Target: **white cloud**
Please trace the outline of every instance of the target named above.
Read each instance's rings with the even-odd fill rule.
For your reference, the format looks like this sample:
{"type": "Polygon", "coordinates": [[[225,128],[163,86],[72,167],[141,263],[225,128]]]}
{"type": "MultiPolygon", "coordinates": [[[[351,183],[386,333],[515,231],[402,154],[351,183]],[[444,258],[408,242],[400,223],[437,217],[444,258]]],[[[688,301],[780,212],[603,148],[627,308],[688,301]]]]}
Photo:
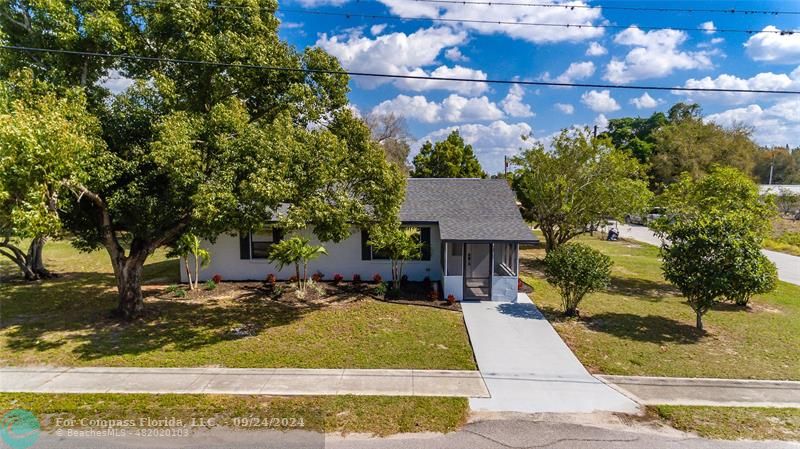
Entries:
{"type": "MultiPolygon", "coordinates": [[[[735,75],[723,74],[715,78],[707,77],[700,79],[689,79],[684,83],[684,87],[714,89],[775,90],[800,90],[800,65],[794,71],[789,74],[768,72],[763,72],[749,78],[741,78],[735,75]]],[[[680,92],[676,91],[675,94],[689,95],[700,98],[721,98],[728,102],[735,103],[744,103],[760,96],[767,95],[773,96],[776,94],[732,93],[704,92],[680,92]]]]}
{"type": "Polygon", "coordinates": [[[716,28],[714,23],[712,22],[714,21],[708,21],[700,24],[700,28],[703,29],[705,34],[713,34],[716,32],[716,28]]]}
{"type": "Polygon", "coordinates": [[[574,106],[572,104],[556,103],[555,102],[555,107],[560,110],[563,114],[569,115],[573,114],[575,110],[574,106]]]}
{"type": "Polygon", "coordinates": [[[590,61],[578,62],[571,63],[567,69],[560,75],[554,78],[551,78],[549,72],[545,72],[542,76],[542,79],[546,81],[551,81],[561,83],[570,83],[577,80],[581,80],[589,77],[593,75],[595,71],[595,67],[594,63],[590,61]]]}
{"type": "Polygon", "coordinates": [[[109,90],[113,94],[118,94],[123,92],[133,85],[134,80],[126,77],[116,70],[109,70],[106,76],[101,82],[101,86],[109,90]]]}
{"type": "Polygon", "coordinates": [[[382,23],[384,24],[376,24],[371,26],[370,29],[370,33],[374,36],[376,36],[380,34],[386,29],[387,25],[388,24],[382,23]]]}
{"type": "Polygon", "coordinates": [[[632,104],[638,109],[649,109],[654,108],[658,105],[660,101],[653,98],[646,92],[638,98],[634,98],[629,102],[632,104]]]}
{"type": "MultiPolygon", "coordinates": [[[[482,71],[459,66],[450,67],[438,64],[437,57],[446,48],[463,44],[467,38],[466,32],[443,27],[423,28],[411,34],[396,32],[370,38],[363,35],[360,29],[352,29],[347,34],[329,36],[323,33],[315,44],[337,58],[345,68],[353,71],[372,72],[399,75],[455,77],[471,79],[486,79],[487,75],[482,71]],[[438,66],[431,71],[425,67],[438,66]]],[[[465,94],[474,95],[487,91],[488,87],[485,83],[438,81],[430,80],[371,78],[357,77],[356,81],[361,87],[372,88],[391,82],[401,88],[419,91],[436,89],[449,90],[465,94]]]]}
{"type": "Polygon", "coordinates": [[[485,171],[490,174],[499,172],[503,170],[503,156],[518,154],[520,148],[529,147],[531,142],[525,140],[522,136],[530,136],[533,130],[529,124],[523,122],[515,123],[509,123],[499,120],[488,124],[468,124],[443,128],[432,132],[416,142],[412,147],[412,157],[419,151],[419,147],[426,141],[437,141],[442,140],[454,130],[458,129],[461,136],[467,144],[472,145],[475,152],[485,171]]]}
{"type": "Polygon", "coordinates": [[[300,4],[306,7],[329,6],[340,6],[345,4],[349,2],[349,0],[295,0],[300,4]]]}
{"type": "MultiPolygon", "coordinates": [[[[603,35],[603,28],[581,27],[560,28],[514,25],[500,22],[565,23],[587,25],[599,24],[602,20],[602,8],[576,8],[572,10],[565,8],[529,8],[512,5],[488,4],[463,4],[451,3],[435,4],[416,2],[405,0],[379,0],[388,7],[392,15],[434,18],[480,20],[496,23],[476,23],[464,22],[459,26],[485,35],[500,34],[534,43],[577,42],[588,39],[593,39],[603,35]]],[[[576,5],[587,5],[582,1],[572,1],[576,5]]]]}
{"type": "Polygon", "coordinates": [[[675,70],[711,68],[710,52],[704,51],[681,51],[677,48],[686,40],[687,36],[685,32],[669,29],[658,30],[645,32],[635,26],[631,26],[615,36],[614,42],[620,45],[634,47],[623,59],[613,58],[606,67],[604,79],[616,83],[624,84],[637,80],[663,77],[669,75],[675,70]]]}
{"type": "Polygon", "coordinates": [[[766,27],[760,32],[750,37],[744,45],[747,53],[753,60],[760,61],[774,61],[782,63],[796,63],[800,62],[800,34],[782,35],[774,31],[781,31],[776,27],[771,25],[766,27]]]}
{"type": "Polygon", "coordinates": [[[534,115],[529,105],[522,102],[525,92],[523,87],[517,84],[513,84],[509,89],[506,97],[502,100],[501,105],[505,113],[512,117],[530,117],[534,115]]]}
{"type": "Polygon", "coordinates": [[[597,42],[591,42],[585,53],[586,56],[601,56],[607,54],[608,52],[606,48],[597,42]]]}
{"type": "Polygon", "coordinates": [[[707,116],[704,120],[728,127],[739,124],[743,124],[753,128],[753,138],[760,144],[770,146],[781,145],[796,145],[797,137],[800,133],[800,99],[786,99],[770,107],[764,108],[756,103],[743,107],[728,110],[707,116]]]}
{"type": "MultiPolygon", "coordinates": [[[[399,79],[394,82],[397,87],[418,91],[423,91],[440,89],[452,91],[467,95],[475,95],[480,94],[488,90],[488,85],[484,83],[480,83],[465,81],[451,81],[416,79],[399,79]]],[[[487,79],[487,74],[481,70],[477,70],[457,65],[450,67],[442,65],[438,67],[429,73],[421,68],[417,68],[407,73],[410,75],[426,77],[451,78],[483,80],[487,79]]]]}
{"type": "Polygon", "coordinates": [[[594,124],[597,128],[598,133],[606,131],[608,126],[609,122],[608,118],[603,114],[601,112],[595,119],[594,124]]]}
{"type": "Polygon", "coordinates": [[[612,112],[620,109],[621,108],[617,101],[611,96],[609,90],[605,90],[599,91],[593,90],[583,94],[581,98],[582,103],[583,103],[592,110],[596,112],[612,112]]]}
{"type": "Polygon", "coordinates": [[[469,58],[462,54],[459,48],[454,47],[446,50],[444,54],[446,59],[456,62],[464,62],[469,60],[469,58]]]}
{"type": "Polygon", "coordinates": [[[468,121],[479,121],[496,120],[504,117],[503,113],[497,105],[489,100],[486,96],[466,98],[456,94],[451,94],[440,102],[430,101],[422,95],[410,96],[400,94],[393,99],[384,101],[373,108],[372,113],[384,115],[391,113],[421,122],[428,123],[449,122],[456,123],[468,121]]]}

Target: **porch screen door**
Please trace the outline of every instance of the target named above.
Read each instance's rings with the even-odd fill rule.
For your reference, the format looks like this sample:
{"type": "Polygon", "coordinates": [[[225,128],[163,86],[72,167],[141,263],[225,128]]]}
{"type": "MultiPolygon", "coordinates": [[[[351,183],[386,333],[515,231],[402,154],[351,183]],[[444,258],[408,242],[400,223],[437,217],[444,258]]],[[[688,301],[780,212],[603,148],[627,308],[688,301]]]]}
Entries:
{"type": "Polygon", "coordinates": [[[465,248],[464,295],[465,299],[489,299],[491,292],[491,248],[490,244],[476,244],[466,243],[465,248]]]}

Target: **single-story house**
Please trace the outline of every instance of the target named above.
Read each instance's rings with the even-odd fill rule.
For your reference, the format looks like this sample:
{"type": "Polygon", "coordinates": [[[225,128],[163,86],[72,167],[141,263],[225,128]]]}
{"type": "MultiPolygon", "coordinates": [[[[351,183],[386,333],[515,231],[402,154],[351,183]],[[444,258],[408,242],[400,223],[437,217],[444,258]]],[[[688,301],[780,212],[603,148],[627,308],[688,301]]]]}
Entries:
{"type": "MultiPolygon", "coordinates": [[[[405,262],[403,271],[411,281],[421,281],[425,278],[440,282],[445,297],[451,294],[459,300],[514,300],[517,294],[518,282],[518,251],[520,243],[535,243],[539,242],[520,214],[514,194],[504,179],[463,179],[409,178],[400,216],[403,225],[419,228],[423,254],[419,259],[405,262]]],[[[293,265],[280,270],[267,259],[271,246],[282,238],[281,230],[266,226],[261,230],[235,235],[221,235],[214,243],[204,242],[203,246],[211,253],[211,263],[201,271],[200,280],[206,280],[218,274],[225,280],[263,280],[271,273],[279,279],[287,279],[294,275],[293,265]]],[[[299,233],[312,239],[312,244],[322,244],[328,253],[309,263],[309,273],[321,272],[327,280],[338,274],[349,280],[356,274],[366,281],[371,280],[376,273],[386,280],[391,279],[391,261],[368,245],[369,236],[366,230],[354,228],[350,237],[340,242],[319,242],[308,229],[299,233]]],[[[181,269],[182,281],[187,282],[185,271],[181,269]]]]}

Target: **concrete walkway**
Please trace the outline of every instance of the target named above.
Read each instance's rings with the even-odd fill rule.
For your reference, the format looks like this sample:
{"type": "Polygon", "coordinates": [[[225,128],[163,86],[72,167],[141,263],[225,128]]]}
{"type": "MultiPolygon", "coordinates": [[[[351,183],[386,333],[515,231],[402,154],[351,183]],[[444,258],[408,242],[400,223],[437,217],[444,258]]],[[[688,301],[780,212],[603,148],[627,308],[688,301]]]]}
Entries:
{"type": "Polygon", "coordinates": [[[69,393],[183,393],[290,395],[342,395],[433,396],[488,397],[488,391],[478,371],[391,370],[377,369],[246,369],[222,368],[94,368],[1,367],[0,372],[0,392],[69,393]]]}
{"type": "MultiPolygon", "coordinates": [[[[800,286],[800,257],[774,251],[762,249],[763,254],[772,261],[776,266],[778,270],[778,276],[780,280],[800,286]]],[[[648,227],[635,225],[619,224],[620,237],[624,239],[631,239],[636,240],[657,246],[661,246],[661,241],[648,227]]]]}
{"type": "Polygon", "coordinates": [[[697,405],[720,406],[792,407],[800,407],[800,382],[791,381],[720,379],[698,378],[678,378],[598,375],[597,377],[608,383],[643,405],[697,405]]]}
{"type": "Polygon", "coordinates": [[[491,398],[470,398],[471,409],[478,411],[507,411],[534,413],[543,412],[576,413],[599,411],[634,413],[638,411],[638,407],[632,400],[590,375],[526,295],[519,294],[517,302],[463,302],[462,308],[479,369],[491,394],[491,398]]]}

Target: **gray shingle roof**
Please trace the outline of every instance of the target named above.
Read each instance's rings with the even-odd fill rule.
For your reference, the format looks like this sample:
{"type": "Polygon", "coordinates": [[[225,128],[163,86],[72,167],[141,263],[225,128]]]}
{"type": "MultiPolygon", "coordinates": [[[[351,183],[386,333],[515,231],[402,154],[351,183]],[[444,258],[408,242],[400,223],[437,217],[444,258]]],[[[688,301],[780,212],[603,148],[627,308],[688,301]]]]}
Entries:
{"type": "Polygon", "coordinates": [[[537,240],[521,216],[516,203],[516,197],[506,181],[501,179],[409,178],[408,182],[405,201],[401,208],[400,217],[403,222],[423,222],[438,223],[442,240],[499,241],[517,241],[532,242],[537,240]]]}

